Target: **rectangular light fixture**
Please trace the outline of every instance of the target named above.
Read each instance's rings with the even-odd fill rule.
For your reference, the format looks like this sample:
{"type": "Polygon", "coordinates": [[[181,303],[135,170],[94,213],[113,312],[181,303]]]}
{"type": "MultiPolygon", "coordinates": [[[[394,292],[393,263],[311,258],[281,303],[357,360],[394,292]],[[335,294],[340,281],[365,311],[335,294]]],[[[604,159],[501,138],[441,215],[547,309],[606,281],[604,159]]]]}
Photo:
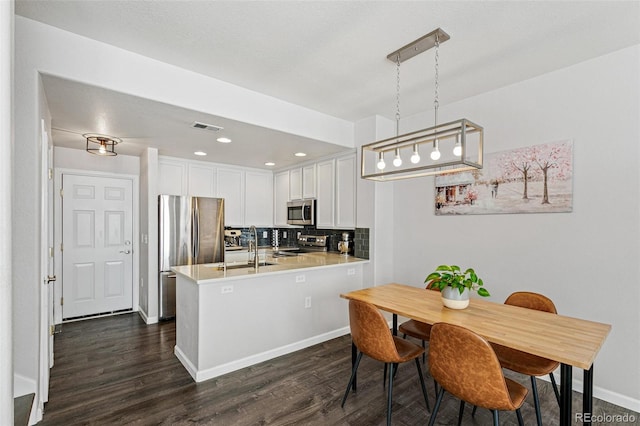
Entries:
{"type": "Polygon", "coordinates": [[[462,119],[375,142],[361,146],[361,178],[379,181],[387,181],[472,170],[482,168],[483,162],[483,128],[467,119],[462,119]],[[440,155],[437,160],[432,160],[431,153],[437,149],[440,155]],[[460,155],[454,154],[454,148],[458,145],[460,155]]]}

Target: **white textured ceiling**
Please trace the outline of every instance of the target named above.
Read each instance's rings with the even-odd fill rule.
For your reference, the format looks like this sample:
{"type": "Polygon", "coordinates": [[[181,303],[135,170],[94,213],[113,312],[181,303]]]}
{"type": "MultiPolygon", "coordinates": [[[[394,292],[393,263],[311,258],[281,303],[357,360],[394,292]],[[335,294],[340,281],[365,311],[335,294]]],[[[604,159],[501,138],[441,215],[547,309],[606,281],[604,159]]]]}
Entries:
{"type": "MultiPolygon", "coordinates": [[[[386,55],[438,27],[443,28],[452,38],[440,47],[440,103],[444,104],[492,90],[629,46],[640,43],[640,1],[470,1],[154,1],[48,1],[16,0],[17,14],[237,85],[353,122],[376,113],[393,119],[395,112],[396,80],[395,65],[386,59],[386,55]]],[[[401,64],[401,116],[406,116],[432,108],[434,75],[433,49],[401,64]]],[[[52,100],[55,84],[76,84],[52,78],[44,82],[55,123],[72,122],[73,108],[64,108],[64,100],[52,100]]],[[[115,112],[126,98],[120,95],[109,97],[115,112]]],[[[149,137],[146,128],[126,130],[142,138],[149,137]]],[[[162,122],[157,122],[147,128],[162,128],[162,122]]],[[[90,92],[89,88],[77,88],[79,92],[90,92]]],[[[175,113],[169,105],[166,114],[175,113]]]]}

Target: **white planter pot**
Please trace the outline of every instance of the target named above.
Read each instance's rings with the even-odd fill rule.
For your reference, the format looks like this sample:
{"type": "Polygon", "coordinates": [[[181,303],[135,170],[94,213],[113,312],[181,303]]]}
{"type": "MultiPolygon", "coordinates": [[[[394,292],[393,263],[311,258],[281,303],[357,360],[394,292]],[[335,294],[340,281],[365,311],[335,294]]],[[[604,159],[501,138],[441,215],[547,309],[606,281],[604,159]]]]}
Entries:
{"type": "Polygon", "coordinates": [[[465,288],[462,294],[458,290],[451,287],[446,287],[441,291],[441,295],[442,301],[444,306],[453,309],[465,309],[469,304],[469,290],[465,288]]]}

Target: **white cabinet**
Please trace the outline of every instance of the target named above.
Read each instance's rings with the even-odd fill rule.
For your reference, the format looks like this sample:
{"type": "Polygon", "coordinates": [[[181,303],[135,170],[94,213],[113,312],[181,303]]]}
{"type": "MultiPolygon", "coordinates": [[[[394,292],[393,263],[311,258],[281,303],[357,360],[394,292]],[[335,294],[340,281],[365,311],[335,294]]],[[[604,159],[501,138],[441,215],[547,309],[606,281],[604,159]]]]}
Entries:
{"type": "Polygon", "coordinates": [[[274,205],[274,222],[275,226],[287,226],[287,203],[289,200],[289,196],[290,174],[288,170],[274,174],[274,197],[273,201],[274,205]]]}
{"type": "Polygon", "coordinates": [[[289,171],[289,200],[297,200],[302,199],[302,181],[303,177],[301,168],[297,168],[289,171]]]}
{"type": "Polygon", "coordinates": [[[316,186],[317,210],[317,228],[333,228],[344,229],[355,228],[356,184],[356,158],[354,154],[317,163],[317,182],[316,186]]]}
{"type": "Polygon", "coordinates": [[[316,194],[316,164],[312,164],[306,166],[289,170],[289,200],[298,200],[311,198],[315,198],[316,194]]]}
{"type": "Polygon", "coordinates": [[[190,163],[188,166],[188,194],[193,196],[210,197],[216,197],[216,168],[212,166],[204,164],[194,164],[190,163]]]}
{"type": "Polygon", "coordinates": [[[311,165],[305,166],[302,169],[302,198],[316,198],[316,164],[311,165]]]}
{"type": "Polygon", "coordinates": [[[330,228],[334,227],[335,185],[335,159],[329,160],[317,163],[317,174],[316,197],[317,201],[316,206],[316,228],[330,228]]]}
{"type": "Polygon", "coordinates": [[[340,228],[355,228],[356,210],[356,158],[354,154],[349,156],[336,159],[335,192],[335,227],[340,228]]]}
{"type": "Polygon", "coordinates": [[[245,226],[255,225],[261,227],[269,227],[273,226],[273,205],[274,201],[273,192],[273,178],[271,173],[264,173],[247,171],[245,174],[245,197],[244,210],[245,208],[244,220],[245,226]]]}
{"type": "Polygon", "coordinates": [[[218,168],[217,173],[217,187],[216,196],[225,199],[225,226],[235,226],[242,227],[244,224],[244,196],[245,198],[244,176],[242,170],[218,168]]]}
{"type": "Polygon", "coordinates": [[[158,184],[157,188],[159,194],[176,195],[187,195],[187,186],[186,163],[184,162],[161,159],[158,163],[158,184]]]}

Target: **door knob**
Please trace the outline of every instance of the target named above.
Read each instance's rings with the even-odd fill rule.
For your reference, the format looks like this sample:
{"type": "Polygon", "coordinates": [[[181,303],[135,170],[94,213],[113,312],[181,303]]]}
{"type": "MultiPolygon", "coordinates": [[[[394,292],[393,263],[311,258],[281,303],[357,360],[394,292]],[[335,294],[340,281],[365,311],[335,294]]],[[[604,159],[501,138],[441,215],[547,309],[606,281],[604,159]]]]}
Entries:
{"type": "Polygon", "coordinates": [[[123,250],[125,251],[120,251],[120,253],[129,254],[132,252],[129,250],[123,250]]]}

